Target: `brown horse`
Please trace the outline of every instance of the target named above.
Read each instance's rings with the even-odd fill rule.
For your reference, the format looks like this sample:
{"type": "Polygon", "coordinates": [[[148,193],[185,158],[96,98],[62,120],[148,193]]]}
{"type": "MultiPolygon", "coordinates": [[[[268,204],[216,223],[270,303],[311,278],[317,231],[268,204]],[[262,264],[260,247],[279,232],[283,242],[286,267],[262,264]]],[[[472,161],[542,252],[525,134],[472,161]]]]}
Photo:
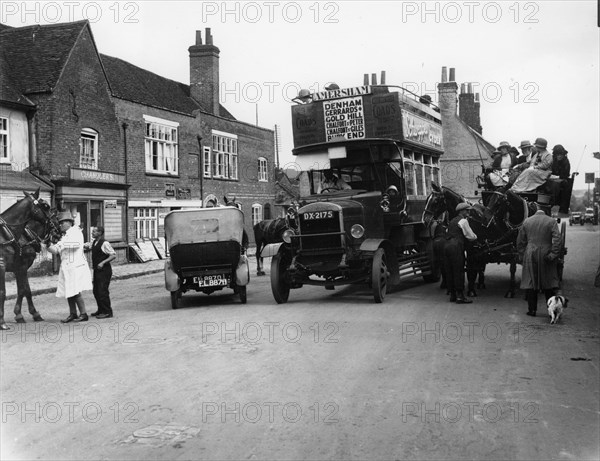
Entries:
{"type": "Polygon", "coordinates": [[[257,271],[257,276],[265,275],[263,268],[263,260],[261,253],[265,246],[272,243],[278,243],[283,242],[282,235],[284,231],[288,228],[288,223],[286,218],[277,218],[272,220],[264,220],[259,222],[253,226],[254,235],[256,247],[257,271]]]}
{"type": "MultiPolygon", "coordinates": [[[[242,211],[242,204],[236,201],[236,199],[234,196],[231,200],[226,196],[224,196],[224,200],[225,206],[231,206],[236,208],[241,211],[242,211]]],[[[249,245],[249,240],[248,235],[245,229],[243,230],[242,241],[242,245],[241,243],[243,253],[245,254],[249,245]]]]}
{"type": "Polygon", "coordinates": [[[300,202],[294,201],[291,206],[287,209],[285,217],[268,220],[264,220],[259,222],[253,226],[256,248],[257,270],[257,276],[265,275],[263,268],[263,258],[261,255],[262,250],[269,244],[279,243],[283,242],[283,234],[285,230],[297,228],[297,218],[298,210],[301,205],[300,202]]]}
{"type": "Polygon", "coordinates": [[[53,215],[49,204],[39,197],[39,188],[33,195],[25,192],[25,198],[10,207],[0,215],[0,330],[8,329],[4,320],[4,307],[6,296],[5,276],[7,271],[15,273],[17,281],[19,296],[15,311],[18,322],[22,322],[21,303],[23,296],[27,297],[30,312],[36,322],[43,320],[33,305],[26,272],[33,262],[42,241],[51,237],[58,238],[58,223],[53,215]],[[44,233],[43,239],[34,229],[44,233]]]}
{"type": "MultiPolygon", "coordinates": [[[[446,187],[440,187],[432,182],[432,192],[427,200],[422,220],[428,225],[434,221],[438,223],[434,237],[434,253],[439,262],[442,278],[440,288],[446,288],[443,250],[445,243],[445,234],[449,221],[457,215],[455,208],[460,203],[466,202],[465,198],[461,195],[446,187]]],[[[475,285],[479,288],[485,288],[485,261],[481,256],[480,244],[476,243],[467,245],[466,271],[468,284],[468,296],[477,296],[475,285]]],[[[492,221],[493,216],[491,212],[481,205],[475,204],[468,222],[473,223],[474,219],[479,227],[492,221]]],[[[479,237],[480,234],[475,231],[479,237]]]]}
{"type": "Polygon", "coordinates": [[[43,320],[34,307],[31,290],[29,283],[28,270],[32,265],[42,248],[42,243],[49,240],[52,243],[56,243],[60,238],[61,234],[56,216],[56,210],[52,210],[50,218],[45,225],[33,219],[26,224],[25,229],[18,243],[21,247],[21,258],[15,258],[12,265],[7,265],[7,272],[13,272],[17,283],[17,296],[14,310],[16,323],[26,323],[21,312],[23,299],[27,299],[28,309],[34,320],[39,321],[43,320]]]}

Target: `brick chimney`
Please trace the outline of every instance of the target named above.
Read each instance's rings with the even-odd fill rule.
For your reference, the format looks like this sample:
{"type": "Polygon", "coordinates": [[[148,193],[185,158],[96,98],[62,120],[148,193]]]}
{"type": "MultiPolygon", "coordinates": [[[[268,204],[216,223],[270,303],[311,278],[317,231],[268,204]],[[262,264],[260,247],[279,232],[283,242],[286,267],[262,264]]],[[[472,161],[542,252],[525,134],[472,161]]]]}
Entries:
{"type": "Polygon", "coordinates": [[[457,98],[458,84],[454,81],[455,77],[455,69],[450,67],[450,81],[448,81],[447,74],[447,68],[442,66],[442,74],[441,83],[438,84],[439,104],[442,113],[446,115],[451,114],[456,114],[457,110],[457,98]]]}
{"type": "Polygon", "coordinates": [[[192,98],[199,102],[205,110],[215,115],[219,115],[220,111],[219,94],[219,56],[220,50],[214,46],[210,28],[206,28],[206,44],[202,44],[201,31],[196,31],[196,43],[188,49],[190,57],[190,90],[192,98]]]}
{"type": "Polygon", "coordinates": [[[480,111],[479,94],[473,94],[473,85],[470,83],[466,84],[462,83],[461,86],[461,93],[459,96],[459,117],[473,129],[481,134],[482,130],[480,116],[480,111]]]}

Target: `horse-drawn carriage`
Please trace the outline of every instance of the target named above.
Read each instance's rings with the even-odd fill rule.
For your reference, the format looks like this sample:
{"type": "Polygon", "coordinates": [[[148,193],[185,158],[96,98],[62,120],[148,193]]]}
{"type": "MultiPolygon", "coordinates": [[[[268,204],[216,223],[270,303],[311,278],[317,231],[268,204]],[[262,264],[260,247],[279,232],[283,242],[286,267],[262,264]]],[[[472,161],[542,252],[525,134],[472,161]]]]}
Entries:
{"type": "Polygon", "coordinates": [[[483,206],[489,207],[493,213],[497,202],[498,212],[504,213],[506,226],[509,230],[519,227],[526,218],[532,215],[538,210],[542,210],[549,216],[553,216],[552,207],[559,206],[565,209],[564,215],[556,219],[560,226],[560,250],[558,260],[558,275],[561,282],[564,268],[564,258],[567,252],[566,241],[566,219],[566,212],[571,196],[574,180],[579,173],[575,172],[566,179],[560,179],[552,176],[534,190],[525,192],[512,192],[510,189],[504,193],[500,193],[501,197],[498,197],[498,192],[489,188],[484,181],[478,178],[478,185],[484,189],[481,194],[483,206]]]}
{"type": "Polygon", "coordinates": [[[178,301],[182,294],[189,290],[193,290],[209,294],[228,287],[239,295],[241,302],[245,304],[247,300],[246,286],[249,281],[249,268],[246,254],[246,243],[244,239],[244,215],[238,208],[230,206],[222,207],[191,210],[179,210],[170,212],[165,218],[164,224],[166,244],[169,252],[169,258],[165,263],[165,287],[171,294],[171,305],[174,310],[178,307],[178,301]]]}
{"type": "MultiPolygon", "coordinates": [[[[543,210],[548,216],[552,216],[552,207],[559,202],[559,192],[568,193],[569,197],[562,197],[562,201],[569,198],[576,172],[567,180],[559,180],[551,179],[534,191],[521,193],[495,188],[486,181],[483,175],[477,178],[478,185],[482,190],[480,203],[473,204],[473,209],[468,220],[479,239],[467,250],[467,264],[468,296],[476,296],[476,288],[485,286],[483,273],[486,263],[505,263],[510,265],[510,287],[504,296],[514,298],[516,287],[516,265],[521,262],[517,247],[517,236],[524,220],[539,210],[543,210]]],[[[434,191],[426,209],[427,219],[438,220],[441,224],[446,223],[455,216],[454,210],[457,204],[466,201],[464,197],[448,188],[435,186],[434,191]]],[[[558,218],[560,225],[560,247],[557,261],[558,279],[562,282],[565,256],[567,252],[566,241],[566,222],[558,218]]]]}

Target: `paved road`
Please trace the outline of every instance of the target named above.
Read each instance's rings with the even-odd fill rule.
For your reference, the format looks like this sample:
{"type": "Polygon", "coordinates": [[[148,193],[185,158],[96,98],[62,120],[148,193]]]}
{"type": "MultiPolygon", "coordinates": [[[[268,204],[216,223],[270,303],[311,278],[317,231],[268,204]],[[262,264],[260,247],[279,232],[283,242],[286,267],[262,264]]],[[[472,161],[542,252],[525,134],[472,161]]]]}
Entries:
{"type": "MultiPolygon", "coordinates": [[[[357,286],[329,291],[309,287],[291,292],[289,304],[275,305],[267,277],[253,278],[248,290],[248,304],[243,306],[233,294],[184,294],[183,308],[172,311],[161,273],[113,283],[112,288],[116,318],[65,327],[58,322],[67,312],[66,304],[49,294],[37,297],[36,304],[48,321],[1,333],[2,459],[194,459],[221,460],[258,459],[599,459],[599,289],[592,286],[600,250],[598,227],[567,227],[568,256],[563,287],[571,303],[560,324],[552,326],[546,316],[527,318],[525,300],[502,298],[508,283],[508,266],[488,267],[487,288],[472,305],[451,305],[437,285],[417,283],[401,287],[388,295],[384,304],[374,304],[369,290],[357,286]]],[[[89,308],[95,304],[87,293],[89,308]]]]}

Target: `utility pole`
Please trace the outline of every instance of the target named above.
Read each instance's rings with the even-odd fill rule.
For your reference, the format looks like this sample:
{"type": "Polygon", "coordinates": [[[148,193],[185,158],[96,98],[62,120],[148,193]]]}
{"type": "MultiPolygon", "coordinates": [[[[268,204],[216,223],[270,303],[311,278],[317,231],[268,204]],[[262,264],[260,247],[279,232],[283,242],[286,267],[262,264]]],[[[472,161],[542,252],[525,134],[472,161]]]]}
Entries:
{"type": "Polygon", "coordinates": [[[280,162],[280,157],[279,159],[281,144],[280,132],[280,128],[276,123],[274,127],[274,128],[275,160],[275,164],[276,168],[279,168],[280,162]]]}

